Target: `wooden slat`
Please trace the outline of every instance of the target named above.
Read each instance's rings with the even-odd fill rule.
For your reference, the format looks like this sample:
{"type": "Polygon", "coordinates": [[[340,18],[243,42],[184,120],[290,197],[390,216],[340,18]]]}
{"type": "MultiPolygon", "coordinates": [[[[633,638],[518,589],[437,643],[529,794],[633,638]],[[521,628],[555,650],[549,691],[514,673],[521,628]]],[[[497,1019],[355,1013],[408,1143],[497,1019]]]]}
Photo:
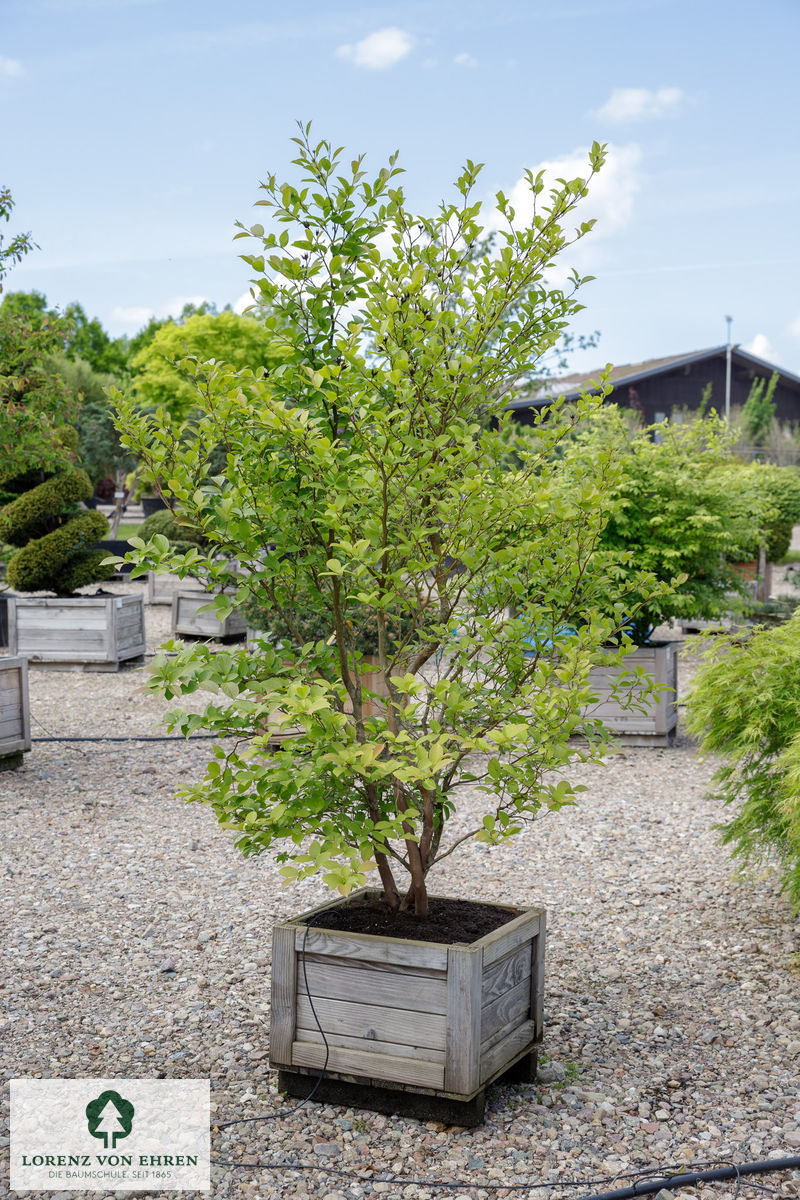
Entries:
{"type": "Polygon", "coordinates": [[[43,630],[51,629],[84,630],[104,629],[106,625],[106,616],[104,612],[93,609],[88,610],[84,614],[72,609],[61,611],[54,609],[45,611],[37,610],[30,612],[22,609],[19,616],[19,622],[20,628],[43,630]]]}
{"type": "MultiPolygon", "coordinates": [[[[331,1046],[367,1051],[402,1058],[422,1057],[427,1062],[440,1064],[443,1070],[445,1061],[445,1053],[444,1049],[406,1045],[398,1042],[383,1042],[370,1038],[356,1037],[325,1030],[325,1036],[331,1046]]],[[[322,1034],[317,1028],[309,1029],[298,1026],[296,1041],[324,1045],[322,1034]]]]}
{"type": "Polygon", "coordinates": [[[479,1087],[480,1061],[481,981],[483,966],[481,950],[472,947],[450,946],[448,952],[447,997],[447,1036],[445,1074],[446,1088],[451,1093],[470,1095],[479,1087]]]}
{"type": "MultiPolygon", "coordinates": [[[[381,963],[363,959],[352,959],[347,957],[327,955],[314,953],[313,955],[306,951],[307,960],[322,964],[327,964],[338,969],[345,968],[358,968],[365,971],[395,975],[410,975],[428,978],[439,982],[444,990],[446,986],[446,974],[445,970],[439,970],[413,965],[381,963]]],[[[359,999],[366,1000],[370,999],[362,995],[359,999]]]]}
{"type": "Polygon", "coordinates": [[[481,1046],[481,1058],[483,1063],[486,1056],[498,1043],[502,1041],[526,1022],[521,1022],[517,1017],[499,1028],[489,1037],[482,1041],[481,1046]]]}
{"type": "Polygon", "coordinates": [[[291,1054],[293,1041],[295,1036],[297,967],[292,927],[279,925],[273,929],[270,1026],[270,1055],[275,1062],[290,1065],[292,1060],[291,1054]]]}
{"type": "MultiPolygon", "coordinates": [[[[376,936],[313,928],[308,930],[306,952],[363,961],[420,967],[445,972],[448,966],[447,947],[437,943],[429,943],[405,939],[387,939],[376,936]]],[[[306,933],[306,926],[296,926],[295,943],[297,951],[301,951],[306,933]]]]}
{"type": "Polygon", "coordinates": [[[540,915],[539,932],[532,945],[531,995],[530,1008],[531,1016],[535,1025],[535,1035],[538,1041],[543,1037],[543,1008],[546,940],[546,913],[543,909],[540,915]]]}
{"type": "MultiPolygon", "coordinates": [[[[444,977],[414,974],[409,967],[396,967],[390,964],[381,964],[380,969],[360,967],[340,959],[329,962],[318,962],[307,954],[305,972],[309,991],[314,998],[318,996],[333,999],[350,1000],[395,1008],[409,1009],[422,1013],[444,1014],[447,1010],[447,991],[444,977]]],[[[306,986],[299,966],[300,988],[306,986]]]]}
{"type": "Polygon", "coordinates": [[[533,1021],[527,1021],[515,1029],[483,1054],[481,1060],[481,1085],[488,1083],[497,1074],[503,1070],[514,1061],[528,1048],[532,1048],[535,1043],[535,1033],[533,1021]]]}
{"type": "MultiPolygon", "coordinates": [[[[446,1043],[446,1017],[440,1014],[420,1014],[412,1010],[395,1008],[315,997],[313,1004],[322,1029],[327,1032],[374,1041],[402,1043],[444,1051],[446,1043]]],[[[302,976],[299,981],[296,1004],[297,1031],[318,1029],[308,997],[303,993],[302,976]]]]}
{"type": "Polygon", "coordinates": [[[538,932],[540,909],[532,908],[524,911],[518,917],[481,939],[480,943],[483,948],[484,969],[527,942],[538,932]]]}
{"type": "Polygon", "coordinates": [[[26,744],[25,740],[22,737],[14,739],[10,738],[7,740],[0,736],[0,759],[29,750],[30,746],[26,744]]]}
{"type": "MultiPolygon", "coordinates": [[[[331,1047],[328,1064],[330,1070],[351,1074],[366,1078],[441,1089],[444,1079],[444,1070],[441,1064],[411,1059],[379,1055],[364,1051],[331,1047]]],[[[325,1048],[321,1046],[305,1042],[295,1042],[292,1047],[293,1065],[321,1069],[325,1061],[325,1048]]]]}
{"type": "Polygon", "coordinates": [[[6,656],[0,662],[0,726],[0,754],[5,755],[30,750],[31,742],[27,660],[23,657],[14,657],[6,656]]]}
{"type": "Polygon", "coordinates": [[[518,949],[511,952],[484,971],[482,983],[482,1006],[485,1006],[523,979],[529,979],[531,968],[531,957],[529,948],[524,945],[518,949]]]}
{"type": "Polygon", "coordinates": [[[531,989],[529,978],[525,978],[506,992],[500,995],[482,1009],[480,1039],[482,1044],[491,1038],[501,1028],[510,1024],[517,1025],[529,1018],[531,989]]]}

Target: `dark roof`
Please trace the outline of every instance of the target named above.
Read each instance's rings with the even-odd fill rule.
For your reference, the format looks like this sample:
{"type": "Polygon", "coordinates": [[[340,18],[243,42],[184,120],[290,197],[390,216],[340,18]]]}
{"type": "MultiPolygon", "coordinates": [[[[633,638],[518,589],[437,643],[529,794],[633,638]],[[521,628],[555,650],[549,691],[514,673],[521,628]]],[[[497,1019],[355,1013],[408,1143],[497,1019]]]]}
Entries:
{"type": "MultiPolygon", "coordinates": [[[[709,349],[648,360],[640,363],[616,366],[611,369],[608,380],[615,388],[624,385],[631,385],[640,380],[656,375],[666,373],[676,368],[707,359],[726,355],[727,344],[709,349]]],[[[530,392],[509,402],[506,407],[510,409],[516,409],[540,406],[555,397],[565,396],[569,399],[577,398],[583,391],[596,392],[602,387],[603,368],[591,372],[574,373],[540,385],[535,392],[530,392]]],[[[778,371],[782,381],[800,387],[800,377],[755,356],[737,346],[732,346],[732,357],[735,361],[758,368],[767,373],[778,371]]]]}

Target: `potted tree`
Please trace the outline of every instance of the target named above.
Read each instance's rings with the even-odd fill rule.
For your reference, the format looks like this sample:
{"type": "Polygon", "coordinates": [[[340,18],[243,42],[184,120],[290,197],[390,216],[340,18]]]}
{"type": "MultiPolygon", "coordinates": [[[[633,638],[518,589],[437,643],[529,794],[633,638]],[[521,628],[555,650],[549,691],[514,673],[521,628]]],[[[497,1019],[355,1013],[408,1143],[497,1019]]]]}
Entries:
{"type": "MultiPolygon", "coordinates": [[[[0,509],[0,538],[17,548],[7,567],[7,581],[15,593],[8,599],[9,654],[26,655],[31,662],[55,667],[82,666],[96,669],[117,670],[121,661],[142,655],[145,651],[143,605],[141,596],[77,595],[78,588],[113,577],[114,567],[106,563],[107,552],[94,546],[108,529],[108,520],[95,510],[79,510],[79,502],[93,492],[87,473],[66,459],[55,473],[30,488],[31,478],[23,475],[20,494],[0,509]],[[55,592],[55,598],[22,595],[23,592],[55,592]]],[[[62,439],[75,438],[74,431],[62,430],[62,439]]]]}
{"type": "Polygon", "coordinates": [[[764,507],[744,500],[730,473],[739,470],[732,457],[730,434],[715,414],[690,424],[660,424],[633,434],[620,411],[609,405],[583,436],[590,456],[598,443],[615,445],[621,470],[614,488],[613,510],[599,538],[598,553],[612,556],[617,586],[635,600],[637,611],[621,622],[632,647],[623,665],[601,664],[590,675],[596,695],[591,710],[628,744],[663,746],[673,742],[677,726],[677,677],[679,640],[656,640],[656,628],[673,619],[711,620],[730,612],[743,585],[734,564],[757,535],[764,507]],[[671,587],[647,598],[639,594],[629,572],[643,570],[671,587]],[[635,704],[616,695],[621,682],[627,687],[655,683],[635,704]]]}
{"type": "MultiPolygon", "coordinates": [[[[457,181],[457,199],[426,219],[408,212],[394,161],[369,180],[359,158],[347,169],[329,142],[311,143],[308,126],[297,137],[299,180],[281,185],[270,175],[258,203],[269,208],[272,226],[241,229],[264,247],[245,259],[257,274],[253,294],[267,305],[280,366],[266,373],[196,364],[198,415],[192,444],[180,444],[180,430],[142,414],[131,397],[116,396],[124,440],[155,473],[169,460],[169,488],[212,546],[178,553],[163,538],[139,547],[136,570],[202,570],[239,588],[214,600],[218,616],[251,604],[279,617],[289,635],[219,654],[200,643],[156,659],[152,684],[172,699],[205,687],[216,694],[202,714],[172,713],[173,728],[239,734],[245,741],[221,747],[185,798],[210,804],[245,856],[275,848],[287,882],[318,874],[340,898],[276,927],[273,940],[271,1058],[291,1089],[327,1064],[327,1085],[369,1087],[357,1102],[379,1106],[411,1092],[465,1121],[479,1118],[485,1086],[521,1062],[529,1070],[541,1031],[545,911],[522,909],[506,897],[488,907],[429,895],[428,873],[468,838],[497,846],[576,798],[568,781],[554,777],[572,755],[596,759],[609,740],[602,723],[586,716],[589,670],[621,623],[608,606],[609,558],[595,553],[619,474],[613,451],[599,445],[591,458],[566,435],[603,402],[586,396],[568,416],[554,404],[512,475],[507,470],[507,394],[554,344],[577,305],[573,292],[547,287],[542,278],[569,239],[562,226],[589,186],[585,179],[557,182],[546,199],[542,176],[527,176],[534,218],[520,223],[502,193],[497,198],[498,247],[487,245],[474,194],[479,169],[469,163],[457,181]],[[459,787],[468,784],[486,795],[485,813],[472,827],[450,833],[459,787]],[[529,595],[536,580],[535,619],[551,633],[529,654],[530,617],[504,621],[506,609],[529,595]],[[269,720],[300,731],[270,754],[269,720]],[[235,578],[219,554],[237,559],[246,572],[235,578]],[[377,663],[365,663],[366,635],[373,636],[377,663]],[[207,467],[220,445],[226,449],[221,470],[207,467]],[[312,1003],[326,1033],[329,1058],[312,1015],[312,1003]],[[374,870],[380,887],[365,887],[374,870]]],[[[642,601],[660,587],[642,572],[632,572],[642,601]]],[[[590,150],[592,172],[602,165],[603,149],[590,150]]]]}

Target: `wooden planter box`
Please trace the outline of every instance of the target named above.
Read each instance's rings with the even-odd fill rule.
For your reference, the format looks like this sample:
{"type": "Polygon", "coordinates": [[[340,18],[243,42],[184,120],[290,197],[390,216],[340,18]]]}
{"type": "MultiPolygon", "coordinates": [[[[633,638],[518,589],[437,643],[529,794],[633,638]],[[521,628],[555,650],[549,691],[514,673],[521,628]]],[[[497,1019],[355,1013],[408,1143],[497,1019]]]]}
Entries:
{"type": "Polygon", "coordinates": [[[179,576],[168,573],[158,575],[153,571],[147,571],[147,589],[146,602],[151,605],[158,605],[171,606],[177,588],[186,588],[186,583],[179,576]]]}
{"type": "Polygon", "coordinates": [[[31,742],[27,666],[27,660],[23,657],[0,657],[0,771],[20,766],[23,753],[31,750],[31,742]]]}
{"type": "MultiPolygon", "coordinates": [[[[447,945],[306,927],[306,920],[329,904],[273,928],[270,1062],[280,1070],[283,1086],[303,1075],[319,1073],[325,1061],[325,1047],[311,1009],[309,994],[331,1049],[324,1081],[335,1080],[389,1094],[390,1104],[398,1104],[398,1092],[415,1094],[465,1107],[459,1123],[473,1124],[482,1117],[484,1089],[524,1059],[535,1068],[536,1047],[541,1039],[546,914],[543,908],[521,909],[513,920],[471,944],[447,945]],[[302,963],[304,940],[307,995],[302,963]]],[[[362,1107],[375,1107],[367,1090],[362,1107]]],[[[379,894],[366,888],[355,897],[379,894]]],[[[288,1087],[295,1094],[303,1094],[302,1088],[288,1087]]]]}
{"type": "MultiPolygon", "coordinates": [[[[378,697],[388,697],[389,693],[383,674],[378,668],[379,660],[377,655],[364,655],[360,664],[360,671],[362,686],[377,694],[376,698],[364,697],[362,705],[363,717],[384,715],[385,707],[378,697]]],[[[350,712],[353,708],[349,702],[346,706],[346,711],[350,712]]]]}
{"type": "Polygon", "coordinates": [[[83,597],[47,598],[14,597],[9,600],[9,649],[11,654],[25,654],[30,663],[65,669],[119,670],[120,662],[142,656],[146,650],[143,597],[139,595],[83,597]]]}
{"type": "Polygon", "coordinates": [[[244,618],[237,610],[233,610],[222,623],[213,610],[200,613],[198,610],[211,602],[213,598],[212,592],[198,591],[181,591],[173,594],[172,605],[171,630],[173,634],[216,639],[245,636],[247,627],[244,618]]]}
{"type": "Polygon", "coordinates": [[[680,641],[672,641],[637,648],[629,654],[622,666],[592,668],[588,682],[598,696],[598,702],[587,707],[584,714],[599,718],[625,743],[630,745],[669,746],[674,740],[677,727],[677,672],[680,641]],[[650,696],[642,702],[645,708],[644,713],[638,708],[623,708],[611,693],[613,680],[622,673],[627,673],[640,666],[657,684],[667,685],[667,689],[650,696]]]}

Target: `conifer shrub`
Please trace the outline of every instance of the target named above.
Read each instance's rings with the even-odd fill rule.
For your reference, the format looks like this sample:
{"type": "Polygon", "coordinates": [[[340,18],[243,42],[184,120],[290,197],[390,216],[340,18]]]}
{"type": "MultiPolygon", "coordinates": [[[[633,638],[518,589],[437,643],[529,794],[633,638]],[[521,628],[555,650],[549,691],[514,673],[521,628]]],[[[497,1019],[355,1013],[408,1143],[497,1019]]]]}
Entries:
{"type": "Polygon", "coordinates": [[[48,591],[67,596],[81,587],[113,577],[114,565],[103,566],[107,551],[91,548],[108,533],[109,526],[106,517],[95,511],[80,511],[78,502],[92,495],[92,487],[86,471],[70,466],[23,493],[0,509],[0,539],[17,549],[8,564],[7,579],[10,586],[20,592],[48,591]]]}

